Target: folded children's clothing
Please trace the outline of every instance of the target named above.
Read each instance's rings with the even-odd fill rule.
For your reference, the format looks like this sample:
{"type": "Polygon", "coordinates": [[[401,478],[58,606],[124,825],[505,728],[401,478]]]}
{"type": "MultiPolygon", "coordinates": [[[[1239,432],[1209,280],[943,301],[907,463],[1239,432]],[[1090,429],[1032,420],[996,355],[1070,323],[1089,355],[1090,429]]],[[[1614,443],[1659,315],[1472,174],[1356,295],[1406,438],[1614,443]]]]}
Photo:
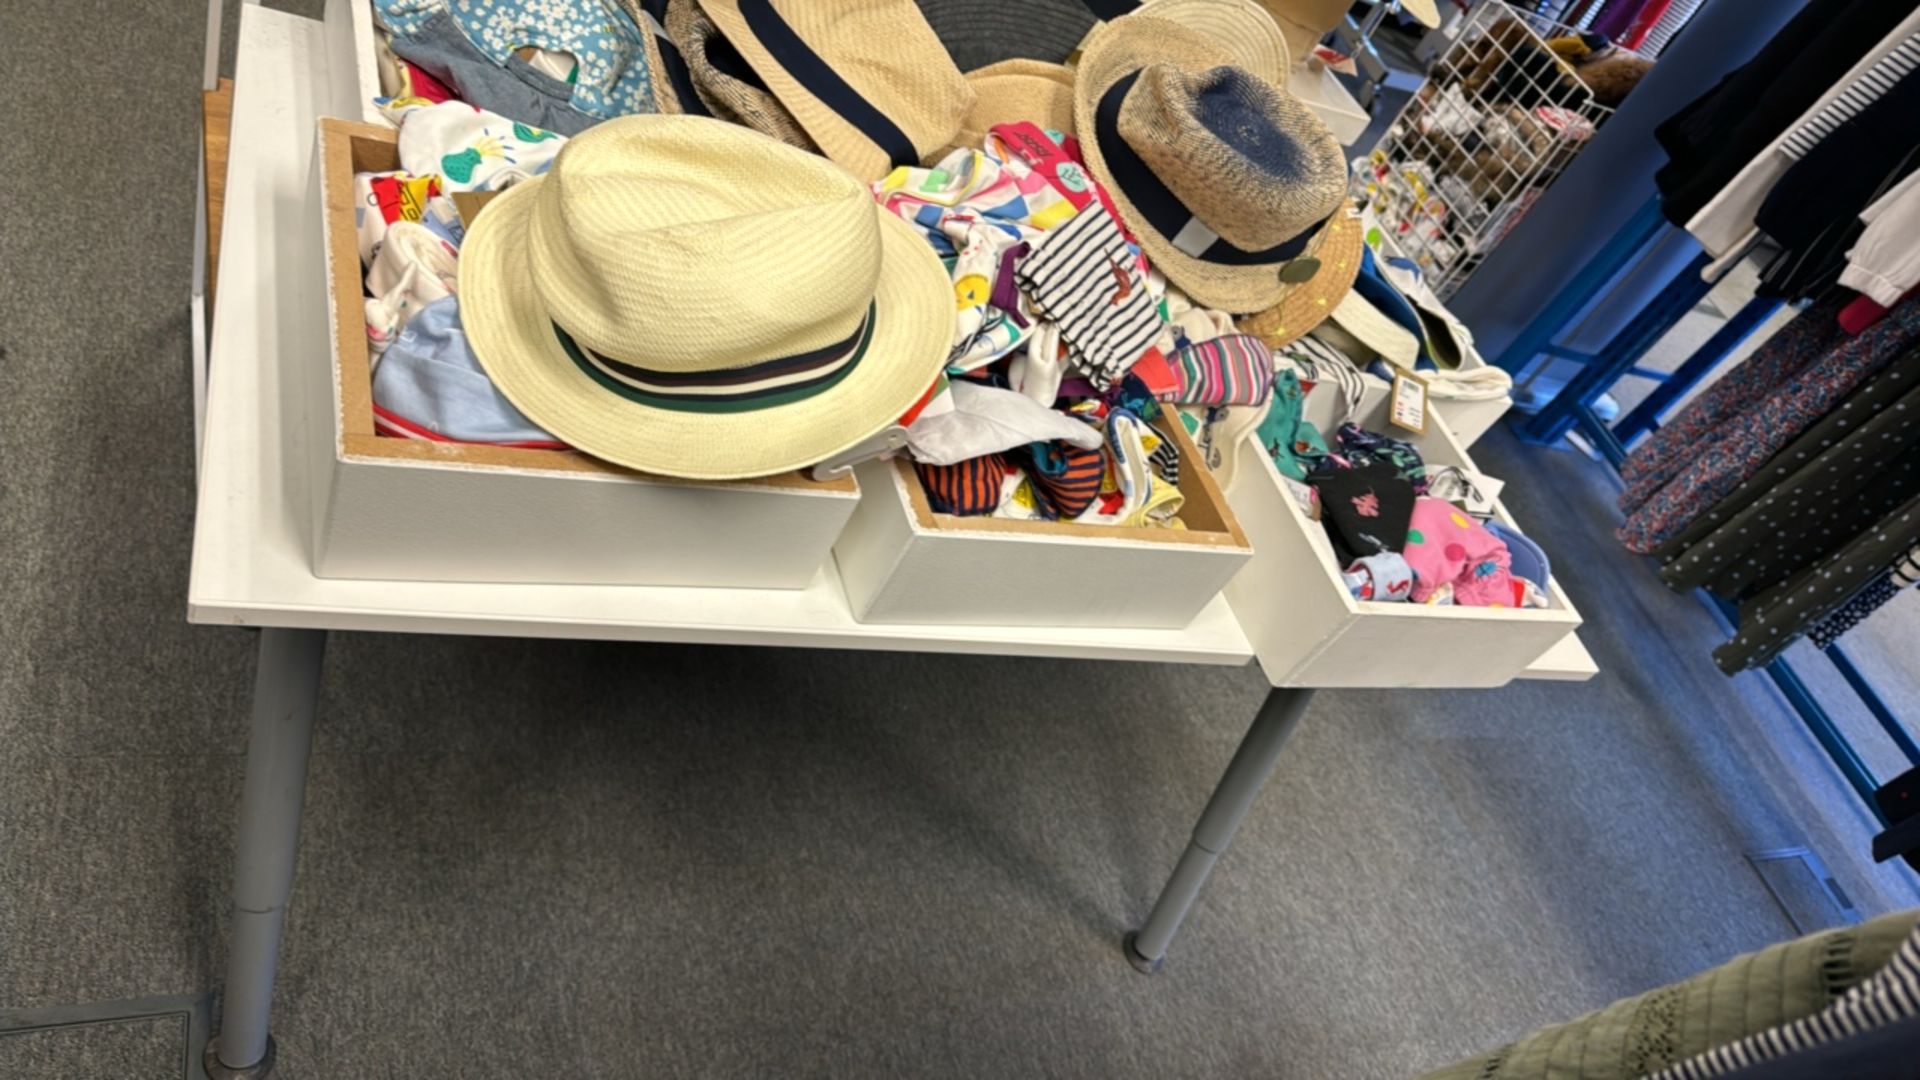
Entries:
{"type": "Polygon", "coordinates": [[[1452,585],[1454,603],[1461,605],[1500,607],[1519,606],[1507,546],[1475,520],[1448,502],[1423,496],[1414,505],[1403,551],[1416,576],[1412,600],[1423,603],[1441,584],[1452,585]]]}
{"type": "Polygon", "coordinates": [[[1401,551],[1409,540],[1409,527],[1415,503],[1413,487],[1389,464],[1377,462],[1346,469],[1326,463],[1308,477],[1319,493],[1325,523],[1345,566],[1376,553],[1401,551]]]}

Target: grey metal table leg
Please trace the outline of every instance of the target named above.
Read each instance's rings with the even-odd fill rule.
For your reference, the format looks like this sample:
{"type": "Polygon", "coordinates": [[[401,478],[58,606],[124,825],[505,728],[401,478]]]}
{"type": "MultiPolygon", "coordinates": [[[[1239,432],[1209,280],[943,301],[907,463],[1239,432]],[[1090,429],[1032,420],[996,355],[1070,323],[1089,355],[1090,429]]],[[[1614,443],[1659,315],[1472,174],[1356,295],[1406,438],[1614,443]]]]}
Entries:
{"type": "Polygon", "coordinates": [[[214,1079],[264,1077],[274,1064],[269,1019],[283,923],[292,887],[316,703],[326,632],[270,628],[261,631],[239,830],[220,1032],[209,1043],[204,1064],[214,1079]]]}
{"type": "Polygon", "coordinates": [[[1206,806],[1189,843],[1143,927],[1125,938],[1124,947],[1128,960],[1142,973],[1153,974],[1159,972],[1169,945],[1220,856],[1225,852],[1247,811],[1276,764],[1283,745],[1305,711],[1315,691],[1309,689],[1272,689],[1206,806]]]}

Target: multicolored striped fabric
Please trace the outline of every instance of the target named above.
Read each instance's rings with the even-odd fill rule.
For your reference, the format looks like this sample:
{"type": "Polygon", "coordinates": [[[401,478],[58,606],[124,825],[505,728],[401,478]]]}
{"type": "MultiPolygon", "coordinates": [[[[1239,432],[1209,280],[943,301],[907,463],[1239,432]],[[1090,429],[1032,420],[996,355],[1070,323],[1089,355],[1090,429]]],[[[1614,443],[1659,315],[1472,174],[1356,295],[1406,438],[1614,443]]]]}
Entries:
{"type": "Polygon", "coordinates": [[[1228,335],[1179,349],[1172,361],[1178,387],[1171,401],[1184,404],[1217,405],[1245,404],[1256,405],[1266,402],[1271,392],[1274,370],[1273,352],[1262,340],[1249,335],[1228,335]]]}
{"type": "Polygon", "coordinates": [[[1105,451],[1101,449],[1087,450],[1062,442],[1030,444],[1027,471],[1045,512],[1056,518],[1074,518],[1085,512],[1099,494],[1107,468],[1105,451]]]}
{"type": "Polygon", "coordinates": [[[935,512],[959,516],[979,516],[993,513],[999,507],[1005,479],[1012,465],[1003,454],[995,453],[949,465],[933,465],[915,462],[915,468],[935,512]]]}

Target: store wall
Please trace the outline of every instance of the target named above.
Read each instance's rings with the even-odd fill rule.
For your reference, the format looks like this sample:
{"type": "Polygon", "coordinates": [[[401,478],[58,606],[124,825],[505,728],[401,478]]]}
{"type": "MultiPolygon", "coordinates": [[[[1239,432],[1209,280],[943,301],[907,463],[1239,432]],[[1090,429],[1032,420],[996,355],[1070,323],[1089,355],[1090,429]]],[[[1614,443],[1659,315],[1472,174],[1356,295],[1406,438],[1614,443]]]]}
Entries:
{"type": "MultiPolygon", "coordinates": [[[[1666,158],[1651,134],[1656,126],[1747,60],[1804,5],[1807,0],[1709,0],[1608,123],[1513,232],[1448,303],[1472,329],[1481,352],[1499,359],[1533,315],[1548,303],[1655,192],[1652,176],[1666,158]]],[[[1589,310],[1579,334],[1562,341],[1576,347],[1597,348],[1699,249],[1689,240],[1663,244],[1651,264],[1624,278],[1605,303],[1589,310]]]]}

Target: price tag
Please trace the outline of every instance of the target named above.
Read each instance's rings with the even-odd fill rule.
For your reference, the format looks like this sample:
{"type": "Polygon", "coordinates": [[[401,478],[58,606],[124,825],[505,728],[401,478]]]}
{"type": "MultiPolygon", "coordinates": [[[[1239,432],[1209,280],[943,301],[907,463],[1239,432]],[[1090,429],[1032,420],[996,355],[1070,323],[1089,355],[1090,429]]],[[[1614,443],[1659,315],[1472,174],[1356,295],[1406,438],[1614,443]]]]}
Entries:
{"type": "Polygon", "coordinates": [[[1388,419],[1392,425],[1417,434],[1425,434],[1427,423],[1427,381],[1416,373],[1401,370],[1396,372],[1391,399],[1388,419]]]}
{"type": "Polygon", "coordinates": [[[1430,495],[1451,502],[1470,515],[1481,518],[1493,516],[1495,502],[1504,487],[1504,481],[1465,466],[1446,466],[1429,472],[1430,495]]]}

